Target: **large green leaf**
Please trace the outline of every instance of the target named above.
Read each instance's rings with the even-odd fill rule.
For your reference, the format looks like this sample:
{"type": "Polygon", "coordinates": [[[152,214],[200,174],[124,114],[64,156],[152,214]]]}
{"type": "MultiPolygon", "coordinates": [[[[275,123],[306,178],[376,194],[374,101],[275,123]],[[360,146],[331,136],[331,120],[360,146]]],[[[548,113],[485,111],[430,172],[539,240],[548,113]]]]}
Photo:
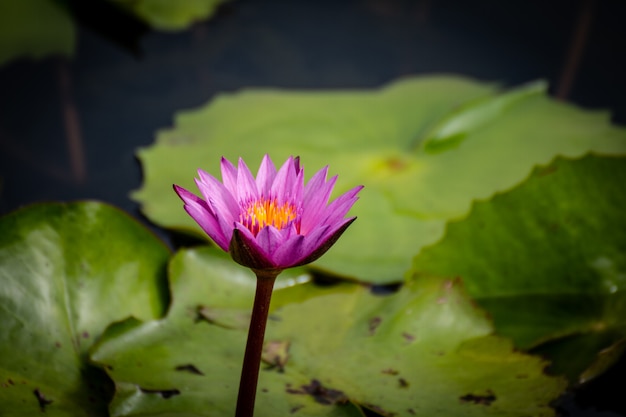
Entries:
{"type": "Polygon", "coordinates": [[[222,155],[232,160],[242,156],[252,168],[258,165],[263,154],[269,153],[278,164],[289,155],[300,155],[309,175],[327,164],[339,175],[338,192],[359,184],[366,185],[353,211],[359,218],[332,249],[314,265],[320,269],[370,282],[385,283],[402,280],[413,256],[424,247],[442,238],[446,222],[466,216],[473,201],[487,199],[524,181],[536,165],[549,163],[556,155],[578,157],[590,151],[602,154],[626,154],[626,132],[611,126],[606,113],[585,111],[547,98],[543,83],[532,84],[507,92],[500,92],[493,86],[451,76],[433,76],[406,79],[374,91],[306,92],[299,91],[253,90],[221,95],[203,108],[178,114],[173,129],[160,131],[154,146],[140,150],[139,157],[143,164],[145,180],[143,187],[133,195],[149,218],[162,226],[199,233],[199,229],[181,208],[181,204],[173,193],[163,192],[174,183],[195,190],[193,178],[198,167],[219,176],[218,161],[222,155]]]}
{"type": "Polygon", "coordinates": [[[603,369],[583,371],[595,360],[601,368],[618,358],[626,338],[626,200],[626,158],[608,158],[589,156],[578,160],[558,159],[551,164],[537,169],[528,181],[511,191],[494,197],[490,202],[477,202],[467,219],[449,224],[445,238],[439,243],[422,251],[415,259],[413,271],[418,280],[420,276],[462,277],[470,294],[492,313],[498,332],[514,339],[519,347],[526,349],[552,342],[542,348],[563,365],[558,368],[579,380],[584,380],[603,369]],[[596,358],[597,353],[615,344],[612,357],[606,351],[596,358]]]}
{"type": "Polygon", "coordinates": [[[194,23],[211,17],[215,12],[218,6],[227,0],[178,0],[174,1],[168,0],[110,0],[133,13],[156,29],[172,31],[186,29],[194,23]]]}
{"type": "Polygon", "coordinates": [[[72,55],[76,41],[75,28],[69,13],[54,0],[21,0],[17,1],[0,1],[0,65],[14,58],[25,56],[37,58],[56,53],[68,56],[72,55]]]}
{"type": "MultiPolygon", "coordinates": [[[[432,279],[410,283],[395,295],[375,296],[365,287],[353,283],[321,288],[310,283],[283,285],[275,291],[266,338],[268,345],[283,347],[272,361],[274,366],[261,371],[256,414],[263,416],[360,416],[359,407],[369,408],[385,415],[405,416],[418,415],[457,416],[548,416],[554,414],[548,405],[564,388],[564,381],[543,374],[545,363],[540,359],[514,351],[507,340],[491,336],[492,326],[483,313],[466,296],[459,281],[432,279]]],[[[132,320],[111,327],[91,352],[92,359],[103,366],[116,383],[117,393],[111,405],[112,416],[229,416],[233,414],[246,334],[244,326],[233,325],[234,316],[248,317],[254,290],[254,276],[213,250],[205,248],[179,252],[173,259],[170,270],[173,304],[166,319],[142,322],[132,320]],[[198,309],[206,308],[215,313],[216,320],[198,320],[198,309]]]]}
{"type": "Polygon", "coordinates": [[[0,415],[9,417],[41,415],[43,410],[47,416],[105,416],[108,384],[106,377],[88,365],[86,351],[111,322],[133,317],[145,320],[157,318],[164,314],[168,300],[164,272],[169,250],[145,228],[117,209],[98,203],[80,203],[35,205],[4,216],[0,220],[0,415]]]}

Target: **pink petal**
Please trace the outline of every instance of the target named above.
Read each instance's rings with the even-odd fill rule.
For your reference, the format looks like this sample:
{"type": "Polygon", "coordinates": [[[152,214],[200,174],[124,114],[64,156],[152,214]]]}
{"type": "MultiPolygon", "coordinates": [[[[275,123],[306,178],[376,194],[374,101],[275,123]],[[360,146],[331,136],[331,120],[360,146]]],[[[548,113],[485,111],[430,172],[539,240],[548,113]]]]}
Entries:
{"type": "Polygon", "coordinates": [[[208,212],[200,210],[198,206],[194,205],[185,205],[184,208],[189,215],[194,219],[213,241],[221,248],[226,251],[228,250],[229,242],[229,238],[224,233],[219,221],[208,212]]]}
{"type": "Polygon", "coordinates": [[[238,223],[233,231],[232,237],[229,246],[229,251],[233,260],[242,265],[254,269],[276,269],[276,265],[272,262],[271,258],[257,242],[254,237],[245,226],[238,223]]]}
{"type": "Polygon", "coordinates": [[[184,208],[189,215],[191,216],[216,244],[226,251],[228,250],[229,239],[224,234],[223,229],[220,225],[218,220],[205,201],[179,186],[174,185],[174,189],[183,201],[185,203],[184,208]]]}
{"type": "Polygon", "coordinates": [[[294,163],[293,157],[289,157],[285,163],[281,167],[278,171],[271,188],[271,198],[276,198],[281,203],[292,201],[294,187],[296,183],[297,176],[294,163]]]}
{"type": "Polygon", "coordinates": [[[280,230],[280,232],[283,238],[283,240],[286,240],[290,238],[295,235],[300,234],[296,226],[296,222],[291,222],[288,226],[280,230]]]}
{"type": "Polygon", "coordinates": [[[307,183],[304,196],[302,217],[301,224],[301,233],[306,234],[320,222],[321,218],[325,217],[326,207],[329,198],[331,194],[337,178],[337,176],[332,177],[328,182],[325,182],[327,167],[320,171],[307,183]]]}
{"type": "Polygon", "coordinates": [[[324,224],[331,224],[343,221],[344,217],[352,206],[359,198],[355,195],[363,188],[361,187],[356,187],[340,196],[325,207],[306,206],[302,214],[301,233],[306,234],[319,225],[324,224]]]}
{"type": "Polygon", "coordinates": [[[273,253],[284,243],[285,239],[283,235],[279,230],[272,226],[266,226],[258,233],[256,237],[256,241],[258,244],[271,259],[273,259],[273,253]]]}
{"type": "Polygon", "coordinates": [[[270,189],[276,175],[276,169],[270,157],[266,154],[263,158],[256,176],[256,183],[259,194],[264,197],[269,197],[270,189]]]}
{"type": "Polygon", "coordinates": [[[215,213],[218,218],[222,218],[228,223],[232,223],[236,220],[238,220],[239,212],[239,206],[231,194],[222,183],[209,174],[199,169],[200,180],[196,179],[196,184],[206,201],[215,213]]]}
{"type": "MultiPolygon", "coordinates": [[[[328,166],[326,166],[312,176],[305,186],[303,198],[303,204],[309,207],[314,199],[319,199],[319,195],[323,195],[327,194],[329,197],[337,177],[335,176],[328,182],[326,181],[328,170],[328,166]]],[[[326,201],[324,201],[322,205],[326,204],[328,197],[326,197],[326,201]]]]}
{"type": "Polygon", "coordinates": [[[326,208],[323,213],[320,214],[319,221],[325,224],[330,224],[339,221],[343,218],[358,199],[357,193],[364,187],[362,186],[358,186],[343,194],[331,202],[326,208]]]}
{"type": "Polygon", "coordinates": [[[296,235],[283,243],[273,255],[272,259],[274,264],[278,265],[283,269],[291,267],[297,264],[297,262],[306,257],[311,252],[306,252],[305,241],[305,236],[301,235],[296,235]]]}
{"type": "Polygon", "coordinates": [[[296,156],[293,161],[294,167],[297,173],[298,172],[303,171],[303,169],[300,165],[300,157],[298,156],[296,156]]]}
{"type": "Polygon", "coordinates": [[[297,202],[297,204],[301,206],[303,200],[304,188],[304,171],[304,169],[296,170],[296,176],[294,184],[293,193],[293,201],[297,202]]]}
{"type": "Polygon", "coordinates": [[[285,268],[291,267],[304,259],[317,249],[320,239],[329,227],[322,227],[317,229],[307,236],[301,235],[295,235],[283,242],[282,244],[273,255],[273,260],[275,264],[285,268]]]}
{"type": "Polygon", "coordinates": [[[258,199],[259,197],[256,182],[254,178],[249,169],[245,163],[242,158],[239,158],[238,166],[237,179],[237,201],[240,203],[258,199]]]}
{"type": "Polygon", "coordinates": [[[357,217],[352,217],[354,218],[346,219],[344,223],[340,224],[333,230],[326,230],[325,234],[318,242],[315,249],[305,258],[300,261],[296,264],[291,266],[298,266],[307,264],[313,262],[329,250],[356,218],[357,217]]]}
{"type": "Polygon", "coordinates": [[[222,180],[224,185],[234,197],[237,195],[237,170],[234,166],[230,161],[223,157],[221,159],[221,166],[222,180]]]}
{"type": "Polygon", "coordinates": [[[187,190],[175,184],[174,183],[173,187],[175,191],[181,200],[186,204],[190,204],[194,203],[199,205],[203,207],[208,211],[214,214],[212,208],[203,200],[194,194],[187,190]]]}

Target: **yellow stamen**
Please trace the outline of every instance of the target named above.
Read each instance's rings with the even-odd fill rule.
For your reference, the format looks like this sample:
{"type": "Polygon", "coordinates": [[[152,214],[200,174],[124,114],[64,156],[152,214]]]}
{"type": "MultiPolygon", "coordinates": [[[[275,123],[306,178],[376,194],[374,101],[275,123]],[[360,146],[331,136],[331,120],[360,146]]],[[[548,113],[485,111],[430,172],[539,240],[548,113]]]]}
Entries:
{"type": "Polygon", "coordinates": [[[278,229],[282,229],[296,219],[297,214],[295,206],[290,203],[279,204],[274,200],[262,198],[249,203],[240,214],[240,222],[244,225],[255,235],[263,228],[270,225],[278,229]]]}

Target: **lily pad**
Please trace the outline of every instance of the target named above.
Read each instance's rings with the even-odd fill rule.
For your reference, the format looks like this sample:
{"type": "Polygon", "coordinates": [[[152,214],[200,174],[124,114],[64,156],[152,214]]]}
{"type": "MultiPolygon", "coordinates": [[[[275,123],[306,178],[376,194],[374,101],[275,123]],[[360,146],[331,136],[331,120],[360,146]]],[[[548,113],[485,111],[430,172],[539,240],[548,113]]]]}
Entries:
{"type": "MultiPolygon", "coordinates": [[[[229,255],[218,248],[210,246],[204,246],[191,250],[180,251],[172,259],[169,266],[169,272],[172,289],[176,296],[185,299],[198,299],[197,305],[191,307],[183,303],[174,303],[169,310],[169,315],[195,315],[196,320],[206,321],[228,328],[247,330],[256,283],[256,278],[250,269],[235,264],[229,255]],[[204,299],[207,294],[211,295],[211,304],[204,299]]],[[[315,296],[318,292],[301,284],[312,282],[312,275],[304,268],[291,268],[282,272],[276,280],[273,294],[274,304],[281,303],[285,290],[289,289],[287,299],[291,301],[302,300],[315,296]]]]}
{"type": "Polygon", "coordinates": [[[170,31],[184,30],[196,22],[207,19],[213,15],[220,4],[224,3],[227,0],[178,0],[174,1],[168,0],[110,0],[133,13],[156,29],[170,31]]]}
{"type": "Polygon", "coordinates": [[[313,265],[326,272],[374,283],[402,281],[413,257],[424,247],[442,239],[447,221],[466,217],[474,200],[486,200],[523,182],[535,166],[548,163],[557,156],[578,157],[592,151],[602,155],[626,154],[626,132],[612,126],[605,112],[587,111],[547,98],[545,83],[534,83],[509,91],[500,91],[495,86],[453,76],[429,76],[403,79],[378,90],[310,92],[277,90],[247,90],[232,94],[222,94],[202,108],[178,113],[174,128],[159,132],[155,145],[138,152],[144,171],[144,186],[132,196],[141,203],[143,212],[153,221],[162,226],[200,234],[199,229],[181,208],[175,194],[164,192],[173,182],[192,190],[196,168],[202,168],[218,176],[220,155],[235,160],[242,156],[252,168],[268,152],[277,162],[291,155],[298,155],[311,174],[327,164],[339,176],[336,191],[342,192],[358,184],[366,185],[351,213],[360,217],[328,253],[313,265]]]}
{"type": "Polygon", "coordinates": [[[414,260],[413,277],[419,280],[421,276],[461,277],[466,284],[469,293],[493,315],[498,332],[514,339],[518,347],[525,349],[536,348],[556,359],[559,371],[565,372],[576,381],[585,381],[596,375],[617,359],[623,350],[623,341],[626,337],[626,214],[626,158],[610,158],[589,156],[576,160],[558,159],[549,165],[537,168],[529,180],[512,191],[495,196],[491,201],[476,203],[467,219],[449,224],[445,238],[437,244],[423,250],[414,260]]]}
{"type": "Polygon", "coordinates": [[[169,251],[161,242],[141,225],[119,210],[100,203],[85,202],[62,204],[43,204],[27,207],[0,218],[0,354],[0,414],[10,416],[30,416],[42,414],[55,417],[106,416],[111,385],[107,377],[87,363],[87,350],[109,324],[132,316],[146,321],[164,315],[168,301],[164,270],[169,251]]]}
{"type": "Polygon", "coordinates": [[[0,2],[0,66],[12,59],[24,56],[39,58],[52,54],[62,54],[68,56],[73,54],[76,41],[76,31],[70,14],[57,1],[49,0],[22,0],[18,1],[6,1],[0,2]]]}
{"type": "MultiPolygon", "coordinates": [[[[550,416],[555,414],[548,404],[564,389],[564,380],[544,374],[545,361],[516,351],[507,340],[491,335],[493,328],[483,312],[470,302],[459,280],[426,279],[410,283],[393,296],[374,296],[366,287],[348,283],[321,288],[309,282],[278,288],[274,294],[266,338],[268,346],[276,347],[280,361],[266,364],[260,376],[256,410],[257,415],[334,416],[362,416],[361,408],[369,408],[384,415],[493,416],[550,416]]],[[[246,330],[196,318],[197,305],[204,305],[219,310],[230,304],[228,300],[249,300],[249,307],[235,310],[249,315],[254,290],[251,272],[246,283],[239,266],[207,249],[182,250],[174,258],[170,269],[173,304],[166,319],[150,321],[131,320],[111,326],[91,352],[92,360],[104,367],[115,382],[117,391],[110,410],[112,416],[233,416],[246,334],[246,330]],[[184,267],[187,262],[206,264],[205,270],[184,267]]]]}

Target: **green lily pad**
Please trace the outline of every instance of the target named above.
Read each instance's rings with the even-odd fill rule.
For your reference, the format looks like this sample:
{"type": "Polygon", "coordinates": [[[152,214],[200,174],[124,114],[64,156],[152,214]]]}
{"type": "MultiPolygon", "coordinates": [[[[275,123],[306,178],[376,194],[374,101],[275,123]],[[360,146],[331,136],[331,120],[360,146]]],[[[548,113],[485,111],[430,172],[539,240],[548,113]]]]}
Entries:
{"type": "Polygon", "coordinates": [[[257,167],[264,153],[269,153],[278,164],[290,155],[299,155],[309,175],[326,165],[339,175],[337,193],[362,183],[365,187],[351,213],[359,217],[331,250],[313,266],[327,272],[374,283],[402,281],[414,255],[424,247],[442,239],[446,222],[467,216],[473,201],[489,199],[496,193],[510,189],[524,181],[536,165],[549,163],[555,156],[579,157],[591,151],[605,155],[626,154],[626,132],[610,125],[607,113],[586,111],[548,99],[544,83],[533,83],[504,93],[491,85],[451,76],[406,78],[379,90],[320,92],[265,90],[247,90],[233,94],[222,94],[200,109],[178,113],[174,128],[159,132],[155,145],[138,152],[144,171],[144,186],[133,195],[149,218],[161,226],[201,234],[197,226],[182,209],[177,197],[166,191],[174,182],[193,191],[196,168],[202,168],[219,177],[219,157],[225,156],[233,161],[242,156],[251,168],[257,167]]]}
{"type": "Polygon", "coordinates": [[[213,15],[220,4],[224,3],[227,0],[178,0],[174,1],[168,0],[110,0],[133,13],[156,29],[171,31],[184,30],[196,22],[207,19],[213,15]]]}
{"type": "MultiPolygon", "coordinates": [[[[247,330],[256,283],[256,278],[250,269],[235,264],[228,254],[216,247],[206,246],[177,253],[170,262],[169,270],[172,292],[184,299],[198,299],[197,304],[191,308],[183,303],[174,303],[169,310],[169,315],[195,314],[196,319],[213,323],[228,328],[247,330]],[[203,299],[206,294],[210,294],[212,302],[209,304],[203,299]]],[[[303,268],[290,268],[279,275],[274,286],[273,298],[275,304],[284,298],[283,293],[289,289],[286,301],[303,300],[314,296],[319,293],[301,284],[312,282],[312,277],[308,271],[303,268]]]]}
{"type": "Polygon", "coordinates": [[[76,31],[70,15],[57,1],[49,0],[22,0],[18,1],[6,1],[0,2],[0,66],[12,59],[24,56],[38,59],[51,54],[60,54],[71,56],[74,50],[76,41],[76,31]]]}
{"type": "MultiPolygon", "coordinates": [[[[492,416],[552,416],[555,412],[547,405],[564,390],[564,380],[543,374],[545,361],[513,350],[511,342],[491,335],[493,328],[483,312],[468,299],[459,280],[426,279],[410,283],[393,296],[374,296],[366,287],[346,283],[329,287],[319,287],[309,282],[281,287],[274,294],[266,339],[280,359],[264,365],[260,376],[256,410],[257,415],[335,416],[361,416],[360,407],[368,408],[387,415],[492,416]]],[[[249,316],[254,290],[253,275],[243,278],[242,269],[213,250],[204,248],[180,251],[171,262],[170,275],[173,304],[166,319],[151,321],[128,321],[111,326],[91,352],[91,359],[104,367],[115,382],[117,391],[110,410],[112,416],[233,416],[246,334],[245,330],[223,322],[198,319],[197,305],[249,316]],[[244,310],[242,301],[247,298],[248,306],[244,310]]]]}
{"type": "Polygon", "coordinates": [[[86,202],[63,204],[43,204],[27,207],[0,218],[0,414],[10,416],[30,416],[43,414],[57,417],[72,416],[106,416],[111,385],[105,375],[87,363],[87,350],[109,324],[132,316],[144,320],[156,319],[164,314],[168,301],[164,270],[169,251],[161,242],[142,226],[120,211],[104,204],[86,202]]]}
{"type": "Polygon", "coordinates": [[[537,168],[527,182],[509,192],[498,195],[488,202],[477,202],[466,220],[450,223],[444,240],[424,250],[414,259],[413,274],[418,280],[420,276],[462,277],[469,293],[492,314],[499,333],[514,339],[517,346],[524,349],[536,348],[556,359],[558,371],[565,372],[575,380],[586,380],[606,368],[607,360],[615,361],[623,349],[613,349],[615,355],[597,353],[614,345],[621,346],[626,335],[626,208],[626,158],[610,158],[588,156],[577,160],[559,159],[547,166],[537,168]],[[596,370],[586,368],[597,361],[596,370]]]}

